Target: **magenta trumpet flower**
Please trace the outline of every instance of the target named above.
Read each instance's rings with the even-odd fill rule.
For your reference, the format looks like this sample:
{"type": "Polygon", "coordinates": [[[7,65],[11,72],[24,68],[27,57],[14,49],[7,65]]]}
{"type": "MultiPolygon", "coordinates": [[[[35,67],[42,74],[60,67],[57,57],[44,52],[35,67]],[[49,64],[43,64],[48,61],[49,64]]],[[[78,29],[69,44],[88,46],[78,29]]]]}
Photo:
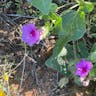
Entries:
{"type": "Polygon", "coordinates": [[[93,67],[92,63],[90,61],[83,59],[81,59],[80,62],[79,61],[76,65],[76,73],[75,74],[81,77],[86,77],[90,71],[93,67]]]}
{"type": "Polygon", "coordinates": [[[35,25],[31,23],[23,25],[21,30],[22,32],[22,41],[26,43],[30,46],[34,46],[33,45],[38,43],[40,40],[40,31],[36,29],[35,25]]]}

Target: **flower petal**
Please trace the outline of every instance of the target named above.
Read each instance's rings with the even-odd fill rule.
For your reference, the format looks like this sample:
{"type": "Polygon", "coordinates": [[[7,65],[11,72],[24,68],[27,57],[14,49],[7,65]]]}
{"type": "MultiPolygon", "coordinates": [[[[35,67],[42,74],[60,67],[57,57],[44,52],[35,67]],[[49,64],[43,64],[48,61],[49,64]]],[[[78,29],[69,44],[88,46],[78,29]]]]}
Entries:
{"type": "Polygon", "coordinates": [[[85,59],[81,59],[76,65],[76,70],[75,74],[81,77],[86,77],[92,68],[93,66],[91,62],[85,59]]]}
{"type": "Polygon", "coordinates": [[[22,41],[26,43],[30,46],[35,45],[33,44],[38,44],[36,43],[40,41],[40,33],[36,28],[34,24],[30,23],[28,24],[23,25],[21,31],[22,29],[22,41]],[[34,32],[34,33],[33,34],[33,32],[34,32]]]}

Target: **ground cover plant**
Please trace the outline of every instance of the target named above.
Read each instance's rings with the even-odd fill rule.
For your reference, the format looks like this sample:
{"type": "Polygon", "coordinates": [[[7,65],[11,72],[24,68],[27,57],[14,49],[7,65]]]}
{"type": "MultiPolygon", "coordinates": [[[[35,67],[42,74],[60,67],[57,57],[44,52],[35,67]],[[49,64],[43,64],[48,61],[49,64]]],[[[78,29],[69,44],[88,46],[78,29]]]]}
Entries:
{"type": "Polygon", "coordinates": [[[96,96],[96,87],[95,89],[96,79],[96,0],[1,0],[0,3],[0,96],[96,96]]]}

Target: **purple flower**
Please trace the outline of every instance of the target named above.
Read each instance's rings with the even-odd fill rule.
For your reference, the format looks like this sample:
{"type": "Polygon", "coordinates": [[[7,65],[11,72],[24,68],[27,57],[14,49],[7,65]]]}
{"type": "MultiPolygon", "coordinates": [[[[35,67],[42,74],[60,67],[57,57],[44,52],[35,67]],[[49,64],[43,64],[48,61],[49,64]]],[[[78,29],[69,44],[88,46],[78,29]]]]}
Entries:
{"type": "Polygon", "coordinates": [[[93,66],[91,62],[87,60],[83,59],[81,59],[81,61],[76,64],[76,75],[79,75],[81,77],[86,77],[92,68],[93,66]]]}
{"type": "Polygon", "coordinates": [[[31,23],[23,25],[21,31],[22,29],[22,41],[26,43],[30,46],[31,46],[39,42],[40,40],[40,34],[39,30],[37,30],[34,24],[31,23]]]}

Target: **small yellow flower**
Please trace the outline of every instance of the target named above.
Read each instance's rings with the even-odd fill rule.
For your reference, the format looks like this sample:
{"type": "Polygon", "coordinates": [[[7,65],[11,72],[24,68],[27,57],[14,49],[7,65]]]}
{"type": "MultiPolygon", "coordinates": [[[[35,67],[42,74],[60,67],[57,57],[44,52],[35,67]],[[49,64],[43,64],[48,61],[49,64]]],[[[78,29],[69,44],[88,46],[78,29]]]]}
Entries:
{"type": "Polygon", "coordinates": [[[7,73],[5,73],[3,77],[5,81],[8,81],[9,79],[9,77],[7,73]]]}
{"type": "Polygon", "coordinates": [[[0,90],[0,96],[6,96],[5,92],[2,90],[0,90]]]}

